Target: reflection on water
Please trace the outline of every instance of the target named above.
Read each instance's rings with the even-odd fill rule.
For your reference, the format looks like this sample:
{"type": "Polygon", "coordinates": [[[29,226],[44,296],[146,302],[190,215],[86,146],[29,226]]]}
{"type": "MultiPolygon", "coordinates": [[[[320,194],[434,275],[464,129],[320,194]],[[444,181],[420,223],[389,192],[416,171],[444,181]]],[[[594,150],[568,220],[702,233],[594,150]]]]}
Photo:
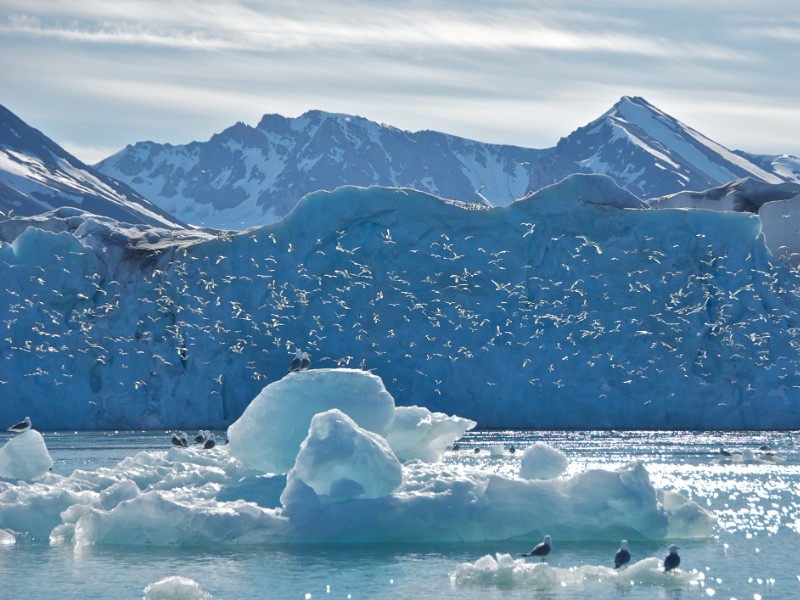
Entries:
{"type": "MultiPolygon", "coordinates": [[[[173,574],[193,579],[216,598],[435,598],[456,597],[465,599],[554,598],[618,598],[622,592],[626,598],[800,598],[800,566],[795,553],[800,544],[800,435],[794,432],[761,433],[679,432],[565,432],[484,431],[467,434],[457,451],[447,453],[446,462],[476,465],[487,471],[511,475],[517,471],[522,449],[539,440],[561,449],[570,458],[569,474],[589,468],[611,468],[636,460],[643,461],[656,487],[679,491],[712,510],[719,521],[715,536],[706,540],[675,540],[681,547],[682,569],[703,574],[693,586],[677,589],[644,581],[621,587],[599,583],[611,562],[617,545],[554,541],[554,550],[547,562],[554,582],[533,585],[529,576],[470,581],[454,576],[465,565],[476,565],[485,555],[509,554],[514,559],[536,540],[506,543],[344,546],[297,545],[276,547],[188,548],[48,546],[19,540],[14,546],[0,546],[0,590],[16,589],[17,581],[27,581],[24,598],[142,598],[144,586],[173,574]],[[721,457],[720,447],[734,453],[730,458],[721,457]],[[775,457],[768,458],[762,446],[767,445],[775,457]],[[513,454],[506,449],[512,445],[519,450],[513,454]]],[[[57,473],[66,475],[77,469],[93,470],[141,451],[170,447],[167,432],[44,433],[57,473]]],[[[648,560],[643,565],[657,565],[666,553],[668,541],[630,544],[634,562],[648,560]]]]}

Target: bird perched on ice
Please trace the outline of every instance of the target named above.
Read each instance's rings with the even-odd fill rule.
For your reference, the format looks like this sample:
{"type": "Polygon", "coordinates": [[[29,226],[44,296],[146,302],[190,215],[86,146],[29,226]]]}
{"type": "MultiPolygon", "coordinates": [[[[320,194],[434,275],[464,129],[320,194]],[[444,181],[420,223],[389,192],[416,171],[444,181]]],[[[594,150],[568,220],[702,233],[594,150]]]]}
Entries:
{"type": "Polygon", "coordinates": [[[287,374],[292,372],[296,372],[301,370],[302,363],[303,357],[303,352],[299,348],[296,352],[295,356],[292,360],[288,369],[287,374]]]}
{"type": "Polygon", "coordinates": [[[630,561],[631,557],[630,553],[628,549],[628,541],[624,539],[620,541],[620,546],[615,555],[614,562],[615,566],[614,568],[616,569],[626,564],[630,561]]]}
{"type": "Polygon", "coordinates": [[[305,353],[298,349],[295,355],[290,364],[287,374],[298,371],[302,370],[303,361],[303,357],[305,353]]]}
{"type": "Polygon", "coordinates": [[[723,446],[720,446],[719,452],[722,457],[726,457],[727,458],[732,456],[732,452],[725,450],[723,446]]]}
{"type": "Polygon", "coordinates": [[[189,444],[186,432],[179,431],[172,434],[171,438],[171,442],[173,446],[180,447],[188,447],[189,444]]]}
{"type": "Polygon", "coordinates": [[[203,445],[203,449],[207,450],[215,447],[216,443],[215,438],[215,434],[208,432],[208,436],[206,440],[204,441],[203,445]]]}
{"type": "Polygon", "coordinates": [[[523,557],[536,556],[540,558],[540,562],[543,562],[545,557],[551,552],[552,548],[552,543],[550,535],[545,535],[543,541],[534,546],[529,552],[522,554],[523,557]]]}
{"type": "Polygon", "coordinates": [[[310,357],[308,353],[307,352],[303,352],[302,351],[300,371],[309,369],[310,365],[310,357]]]}
{"type": "Polygon", "coordinates": [[[672,544],[669,548],[669,553],[664,560],[664,568],[666,572],[673,570],[679,566],[680,562],[680,557],[677,552],[678,546],[672,544]]]}
{"type": "Polygon", "coordinates": [[[203,445],[209,437],[209,432],[205,430],[199,430],[197,435],[195,437],[193,443],[199,445],[203,445]]]}
{"type": "Polygon", "coordinates": [[[32,428],[32,423],[30,417],[26,416],[24,420],[11,426],[6,429],[9,431],[20,433],[26,431],[32,428]]]}

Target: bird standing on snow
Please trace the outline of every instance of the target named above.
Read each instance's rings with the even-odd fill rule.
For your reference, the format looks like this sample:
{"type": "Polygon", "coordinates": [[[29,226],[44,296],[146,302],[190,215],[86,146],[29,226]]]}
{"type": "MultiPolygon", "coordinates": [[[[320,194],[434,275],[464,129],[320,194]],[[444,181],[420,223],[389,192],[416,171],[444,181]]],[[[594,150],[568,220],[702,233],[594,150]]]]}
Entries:
{"type": "Polygon", "coordinates": [[[668,556],[664,560],[664,568],[666,572],[673,570],[679,566],[680,562],[680,557],[677,552],[678,546],[672,544],[669,548],[669,552],[668,556]]]}
{"type": "Polygon", "coordinates": [[[171,437],[171,442],[173,446],[180,447],[188,447],[189,443],[188,444],[188,439],[186,433],[182,432],[174,432],[171,437]]]}
{"type": "Polygon", "coordinates": [[[199,430],[197,435],[195,436],[193,444],[201,445],[205,443],[208,438],[208,432],[204,430],[199,430]]]}
{"type": "Polygon", "coordinates": [[[535,546],[529,552],[522,554],[523,557],[536,556],[540,558],[540,562],[543,562],[545,557],[551,552],[552,548],[552,543],[550,535],[545,535],[543,541],[539,543],[535,546]]]}
{"type": "Polygon", "coordinates": [[[306,352],[302,352],[301,361],[300,371],[309,369],[310,365],[310,357],[308,353],[306,352]]]}
{"type": "Polygon", "coordinates": [[[207,450],[215,447],[216,443],[215,438],[215,434],[208,432],[208,436],[203,445],[203,449],[207,450]]]}
{"type": "Polygon", "coordinates": [[[630,561],[631,556],[628,549],[628,541],[624,539],[620,541],[620,546],[615,555],[614,562],[615,566],[614,568],[616,569],[626,564],[630,561]]]}
{"type": "Polygon", "coordinates": [[[6,429],[9,431],[19,433],[30,430],[32,426],[32,423],[30,417],[26,416],[24,420],[11,426],[6,429]]]}

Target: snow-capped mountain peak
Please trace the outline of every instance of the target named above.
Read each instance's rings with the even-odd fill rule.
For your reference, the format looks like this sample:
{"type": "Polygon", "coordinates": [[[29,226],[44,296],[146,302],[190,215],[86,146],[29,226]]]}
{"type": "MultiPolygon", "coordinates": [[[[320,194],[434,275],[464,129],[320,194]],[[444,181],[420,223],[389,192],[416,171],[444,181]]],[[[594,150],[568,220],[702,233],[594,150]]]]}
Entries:
{"type": "Polygon", "coordinates": [[[128,182],[141,193],[188,222],[219,228],[244,228],[276,221],[287,215],[304,195],[320,190],[332,190],[344,185],[405,187],[474,204],[508,204],[529,192],[530,166],[535,163],[540,152],[512,146],[489,145],[430,131],[412,133],[352,115],[311,110],[294,119],[272,114],[265,114],[255,128],[240,122],[205,141],[182,146],[138,143],[96,165],[100,171],[128,182]]]}
{"type": "Polygon", "coordinates": [[[621,187],[643,199],[688,190],[705,190],[747,177],[773,184],[791,179],[794,164],[790,158],[779,161],[730,151],[639,97],[626,95],[600,117],[561,140],[555,147],[543,150],[486,144],[433,131],[408,132],[358,116],[313,110],[294,118],[266,113],[255,128],[239,122],[206,141],[177,146],[149,142],[135,144],[96,165],[101,172],[124,181],[168,211],[193,224],[236,229],[265,224],[285,217],[305,194],[321,190],[332,190],[344,185],[405,187],[468,203],[504,205],[576,173],[608,175],[621,187]]]}
{"type": "Polygon", "coordinates": [[[71,206],[89,212],[133,224],[144,224],[172,229],[183,228],[184,224],[147,200],[126,185],[99,172],[81,162],[39,131],[29,126],[5,107],[0,106],[0,211],[6,214],[32,215],[65,206],[71,206]]]}
{"type": "Polygon", "coordinates": [[[700,190],[714,187],[735,179],[751,177],[770,183],[780,183],[784,179],[741,156],[727,149],[657,108],[640,97],[624,96],[610,109],[598,118],[560,141],[540,170],[543,175],[556,181],[576,171],[607,174],[616,180],[619,185],[644,198],[685,190],[700,190]]]}

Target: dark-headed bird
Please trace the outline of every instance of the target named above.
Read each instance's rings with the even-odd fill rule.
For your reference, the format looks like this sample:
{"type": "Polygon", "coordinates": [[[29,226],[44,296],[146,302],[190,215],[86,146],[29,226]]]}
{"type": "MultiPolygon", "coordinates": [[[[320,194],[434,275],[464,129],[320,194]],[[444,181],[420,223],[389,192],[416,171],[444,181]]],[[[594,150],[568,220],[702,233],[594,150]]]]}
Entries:
{"type": "Polygon", "coordinates": [[[664,568],[666,572],[672,571],[678,567],[680,563],[680,557],[677,552],[678,546],[672,544],[669,548],[669,553],[664,560],[664,568]]]}
{"type": "Polygon", "coordinates": [[[540,558],[540,562],[543,562],[545,557],[551,552],[552,548],[552,543],[550,535],[545,535],[543,541],[534,546],[529,552],[522,554],[523,557],[535,556],[540,558]]]}
{"type": "Polygon", "coordinates": [[[11,426],[6,429],[13,432],[18,433],[27,431],[31,429],[32,423],[30,417],[26,416],[24,420],[11,426]]]}
{"type": "Polygon", "coordinates": [[[615,555],[614,562],[615,566],[614,568],[616,569],[626,564],[630,561],[631,557],[630,553],[628,549],[628,541],[624,539],[620,541],[620,546],[615,555]]]}

